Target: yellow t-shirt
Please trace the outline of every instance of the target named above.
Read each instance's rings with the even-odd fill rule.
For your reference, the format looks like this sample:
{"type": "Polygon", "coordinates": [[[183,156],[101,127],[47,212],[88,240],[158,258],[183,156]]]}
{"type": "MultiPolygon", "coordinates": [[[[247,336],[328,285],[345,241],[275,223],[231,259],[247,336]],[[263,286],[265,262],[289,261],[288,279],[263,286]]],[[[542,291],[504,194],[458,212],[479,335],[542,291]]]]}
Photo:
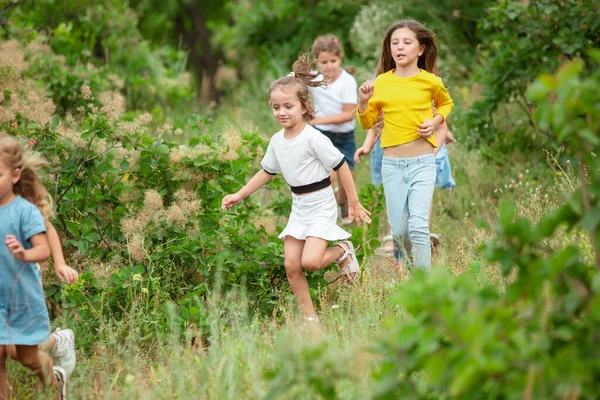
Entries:
{"type": "MultiPolygon", "coordinates": [[[[394,69],[378,76],[374,82],[374,92],[368,103],[368,107],[362,114],[357,111],[358,120],[363,129],[369,129],[376,124],[380,111],[383,111],[384,126],[381,137],[381,147],[389,147],[411,142],[421,137],[417,130],[424,121],[433,117],[432,100],[436,107],[436,114],[442,115],[445,120],[453,108],[453,102],[449,95],[440,78],[433,74],[423,70],[417,75],[407,78],[398,77],[394,75],[394,69]]],[[[436,136],[432,135],[428,140],[433,146],[437,147],[436,136]]]]}

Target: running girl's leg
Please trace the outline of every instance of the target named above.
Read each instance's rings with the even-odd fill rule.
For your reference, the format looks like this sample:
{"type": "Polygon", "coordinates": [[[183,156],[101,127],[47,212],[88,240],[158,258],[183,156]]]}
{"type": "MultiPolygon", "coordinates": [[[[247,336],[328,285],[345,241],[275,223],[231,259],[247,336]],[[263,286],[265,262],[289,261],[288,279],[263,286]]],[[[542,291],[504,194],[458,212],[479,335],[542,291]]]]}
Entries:
{"type": "Polygon", "coordinates": [[[436,175],[434,155],[429,157],[423,156],[419,158],[417,162],[411,165],[409,169],[411,187],[408,196],[408,209],[410,209],[408,223],[409,235],[413,245],[412,250],[414,265],[418,268],[429,269],[431,262],[431,243],[429,227],[429,216],[433,193],[436,175]]]}
{"type": "Polygon", "coordinates": [[[301,263],[303,250],[305,245],[305,241],[296,239],[290,236],[286,236],[284,243],[284,255],[285,259],[284,263],[289,284],[296,298],[303,313],[304,317],[316,317],[315,310],[309,293],[308,286],[303,268],[301,263]]]}
{"type": "Polygon", "coordinates": [[[7,354],[5,345],[0,345],[0,400],[8,400],[8,379],[6,367],[6,362],[7,354]]]}
{"type": "MultiPolygon", "coordinates": [[[[302,264],[303,268],[309,271],[314,271],[322,269],[336,262],[342,258],[345,252],[347,245],[343,243],[332,247],[327,247],[329,242],[323,239],[315,237],[308,237],[305,244],[302,255],[302,264]]],[[[352,257],[355,257],[354,253],[350,253],[347,258],[342,263],[338,264],[340,268],[345,266],[352,261],[352,257]]],[[[350,282],[356,277],[356,273],[348,274],[343,276],[346,283],[350,282]]]]}
{"type": "Polygon", "coordinates": [[[30,346],[24,345],[17,345],[16,347],[17,359],[22,365],[31,370],[36,374],[42,383],[44,388],[50,384],[54,386],[57,384],[57,380],[52,370],[52,362],[50,357],[46,354],[40,351],[39,350],[37,345],[30,346]]]}
{"type": "Polygon", "coordinates": [[[382,164],[382,176],[387,213],[388,222],[391,227],[391,233],[393,237],[394,253],[398,265],[404,266],[406,262],[407,251],[404,245],[405,239],[408,234],[408,194],[410,187],[408,180],[406,163],[402,159],[383,157],[382,164]]]}
{"type": "Polygon", "coordinates": [[[315,237],[307,237],[305,245],[302,254],[302,264],[303,268],[309,271],[314,271],[322,269],[330,265],[340,259],[344,255],[344,250],[339,246],[327,247],[329,242],[323,239],[315,237]]]}

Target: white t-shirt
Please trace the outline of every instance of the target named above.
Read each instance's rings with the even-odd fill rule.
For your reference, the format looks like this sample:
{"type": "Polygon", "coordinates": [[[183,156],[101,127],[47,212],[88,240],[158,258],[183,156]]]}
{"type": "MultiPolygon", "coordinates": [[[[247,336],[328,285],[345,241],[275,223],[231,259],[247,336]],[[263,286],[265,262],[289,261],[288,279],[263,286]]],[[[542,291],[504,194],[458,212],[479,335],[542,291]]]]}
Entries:
{"type": "Polygon", "coordinates": [[[332,143],[327,137],[310,125],[306,125],[302,132],[293,139],[285,139],[283,129],[275,134],[271,139],[261,164],[262,168],[268,173],[273,174],[282,173],[284,180],[291,186],[297,187],[319,182],[330,176],[330,171],[339,165],[344,159],[343,155],[332,143]]]}
{"type": "MultiPolygon", "coordinates": [[[[315,104],[316,115],[322,117],[326,117],[338,114],[343,112],[343,104],[358,104],[358,86],[356,81],[352,75],[343,69],[341,75],[332,83],[328,83],[326,87],[309,87],[313,96],[315,104]]],[[[352,131],[355,127],[356,120],[354,118],[350,121],[339,124],[314,125],[320,129],[338,133],[342,133],[352,131]]],[[[315,78],[316,81],[324,79],[322,74],[315,78]]]]}

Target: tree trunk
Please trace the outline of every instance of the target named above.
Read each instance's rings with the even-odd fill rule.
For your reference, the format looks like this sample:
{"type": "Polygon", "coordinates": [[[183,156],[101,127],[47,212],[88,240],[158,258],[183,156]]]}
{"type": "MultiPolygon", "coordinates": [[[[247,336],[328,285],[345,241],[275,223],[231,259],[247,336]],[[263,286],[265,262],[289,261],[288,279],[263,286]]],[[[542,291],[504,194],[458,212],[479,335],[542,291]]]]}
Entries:
{"type": "Polygon", "coordinates": [[[206,25],[206,18],[203,10],[198,1],[194,0],[179,8],[176,18],[176,26],[178,31],[182,38],[185,48],[189,53],[189,59],[195,74],[197,83],[200,88],[200,100],[219,104],[220,98],[217,82],[217,73],[219,68],[219,64],[223,57],[222,52],[213,48],[210,42],[210,33],[206,25]],[[185,18],[189,18],[190,24],[186,27],[185,18]],[[184,16],[186,12],[190,14],[184,16]]]}

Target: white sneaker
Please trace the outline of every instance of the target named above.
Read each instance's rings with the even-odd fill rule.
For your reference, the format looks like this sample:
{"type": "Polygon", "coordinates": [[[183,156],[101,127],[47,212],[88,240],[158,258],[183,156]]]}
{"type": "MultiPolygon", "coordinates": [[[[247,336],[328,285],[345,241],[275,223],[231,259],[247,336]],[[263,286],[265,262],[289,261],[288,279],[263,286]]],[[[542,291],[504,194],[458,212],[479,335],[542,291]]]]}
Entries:
{"type": "Polygon", "coordinates": [[[67,384],[67,375],[65,369],[59,366],[53,366],[53,372],[55,375],[58,381],[58,389],[59,387],[61,397],[59,398],[62,400],[66,400],[67,390],[66,388],[67,384]]]}
{"type": "Polygon", "coordinates": [[[58,328],[51,334],[55,337],[56,341],[54,348],[50,351],[50,355],[54,358],[56,365],[64,369],[67,379],[71,376],[76,364],[76,358],[74,341],[75,339],[73,331],[70,329],[63,329],[58,328]]]}

